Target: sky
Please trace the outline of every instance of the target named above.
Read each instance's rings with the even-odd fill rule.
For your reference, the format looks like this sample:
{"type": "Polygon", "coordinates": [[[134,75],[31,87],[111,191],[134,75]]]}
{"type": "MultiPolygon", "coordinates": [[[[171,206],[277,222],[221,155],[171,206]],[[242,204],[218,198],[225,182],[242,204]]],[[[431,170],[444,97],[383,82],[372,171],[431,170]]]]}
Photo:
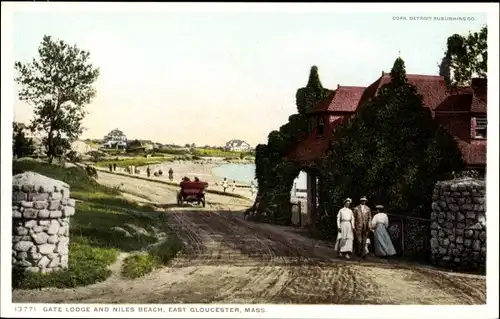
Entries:
{"type": "MultiPolygon", "coordinates": [[[[149,11],[91,12],[16,12],[12,18],[13,56],[14,61],[28,62],[37,55],[37,48],[45,33],[90,52],[92,62],[100,68],[100,76],[95,83],[97,96],[86,108],[89,113],[84,120],[85,131],[81,138],[101,138],[114,128],[120,128],[129,138],[148,139],[163,143],[210,145],[224,145],[229,139],[241,139],[253,145],[266,142],[268,133],[286,123],[289,116],[296,112],[295,97],[296,91],[307,84],[310,66],[317,65],[323,86],[334,90],[339,85],[367,86],[378,78],[382,71],[390,71],[394,60],[400,55],[405,61],[408,73],[437,75],[447,38],[455,33],[466,34],[470,31],[476,31],[486,24],[486,14],[476,13],[360,13],[308,11],[300,12],[173,12],[153,10],[149,11]],[[423,17],[465,17],[466,21],[439,21],[431,19],[413,20],[414,16],[423,17]]],[[[15,121],[28,123],[32,117],[32,107],[16,99],[14,107],[15,121]]]]}

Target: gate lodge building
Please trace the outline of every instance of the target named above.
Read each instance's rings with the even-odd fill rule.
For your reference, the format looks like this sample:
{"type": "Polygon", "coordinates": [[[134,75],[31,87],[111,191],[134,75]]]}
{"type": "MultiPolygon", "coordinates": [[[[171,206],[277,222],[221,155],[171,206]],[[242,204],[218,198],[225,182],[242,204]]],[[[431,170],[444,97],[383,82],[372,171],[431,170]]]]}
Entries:
{"type": "MultiPolygon", "coordinates": [[[[408,82],[416,87],[417,91],[423,98],[424,107],[430,108],[433,118],[456,138],[467,168],[476,170],[484,174],[486,167],[487,121],[487,79],[472,79],[470,87],[462,88],[455,92],[448,92],[444,77],[439,76],[407,74],[408,82]]],[[[304,166],[320,156],[326,152],[335,133],[336,127],[355,113],[358,107],[378,94],[381,87],[391,81],[390,74],[382,72],[381,76],[368,87],[340,86],[330,94],[326,100],[320,103],[308,111],[311,130],[308,137],[298,144],[288,155],[289,159],[304,166]]],[[[316,215],[317,205],[317,190],[318,176],[307,174],[307,214],[310,220],[316,215]]]]}

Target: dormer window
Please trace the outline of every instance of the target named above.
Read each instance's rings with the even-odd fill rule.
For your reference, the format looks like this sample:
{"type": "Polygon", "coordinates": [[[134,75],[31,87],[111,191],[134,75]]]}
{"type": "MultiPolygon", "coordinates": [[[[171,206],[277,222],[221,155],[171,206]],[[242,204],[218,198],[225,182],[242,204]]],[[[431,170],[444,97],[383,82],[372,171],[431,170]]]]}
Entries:
{"type": "Polygon", "coordinates": [[[476,138],[487,138],[487,119],[485,118],[476,118],[475,137],[476,138]]]}
{"type": "Polygon", "coordinates": [[[325,125],[324,121],[324,117],[318,117],[317,124],[317,135],[319,136],[323,136],[324,134],[325,125]]]}

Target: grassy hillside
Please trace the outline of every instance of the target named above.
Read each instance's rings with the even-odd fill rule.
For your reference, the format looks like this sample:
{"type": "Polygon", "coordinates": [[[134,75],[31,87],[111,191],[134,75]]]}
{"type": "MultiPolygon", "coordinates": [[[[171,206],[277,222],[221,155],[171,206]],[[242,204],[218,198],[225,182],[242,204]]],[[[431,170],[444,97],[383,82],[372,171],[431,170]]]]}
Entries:
{"type": "Polygon", "coordinates": [[[26,171],[33,171],[52,178],[64,181],[71,186],[71,197],[77,200],[75,216],[71,217],[70,226],[69,268],[64,271],[46,274],[26,274],[13,273],[13,288],[38,288],[52,286],[63,288],[86,285],[104,280],[111,274],[108,268],[115,260],[119,252],[134,252],[140,250],[146,250],[150,264],[153,268],[144,269],[134,264],[134,258],[126,263],[127,267],[134,269],[134,273],[127,272],[123,274],[134,277],[167,262],[182,248],[181,244],[169,228],[162,215],[154,211],[153,207],[137,205],[122,198],[117,190],[100,185],[86,174],[84,170],[76,167],[68,168],[31,161],[14,162],[13,163],[13,175],[26,171]],[[158,238],[156,232],[166,234],[166,240],[152,249],[148,249],[150,245],[157,242],[158,238]]]}

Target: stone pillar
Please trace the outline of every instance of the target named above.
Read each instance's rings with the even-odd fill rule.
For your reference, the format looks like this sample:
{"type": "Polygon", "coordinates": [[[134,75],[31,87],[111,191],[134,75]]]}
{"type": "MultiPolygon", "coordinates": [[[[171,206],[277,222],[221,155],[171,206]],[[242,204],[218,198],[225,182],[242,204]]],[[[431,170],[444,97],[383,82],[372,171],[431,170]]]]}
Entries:
{"type": "Polygon", "coordinates": [[[468,178],[461,178],[437,183],[434,189],[431,218],[431,237],[430,242],[431,256],[434,263],[444,266],[457,267],[465,269],[484,269],[486,260],[486,236],[485,181],[468,178]]]}
{"type": "Polygon", "coordinates": [[[55,270],[63,269],[68,267],[69,227],[70,218],[75,212],[75,200],[70,198],[70,188],[68,184],[33,172],[26,172],[21,174],[13,176],[12,209],[12,267],[26,271],[46,273],[55,270]]]}

